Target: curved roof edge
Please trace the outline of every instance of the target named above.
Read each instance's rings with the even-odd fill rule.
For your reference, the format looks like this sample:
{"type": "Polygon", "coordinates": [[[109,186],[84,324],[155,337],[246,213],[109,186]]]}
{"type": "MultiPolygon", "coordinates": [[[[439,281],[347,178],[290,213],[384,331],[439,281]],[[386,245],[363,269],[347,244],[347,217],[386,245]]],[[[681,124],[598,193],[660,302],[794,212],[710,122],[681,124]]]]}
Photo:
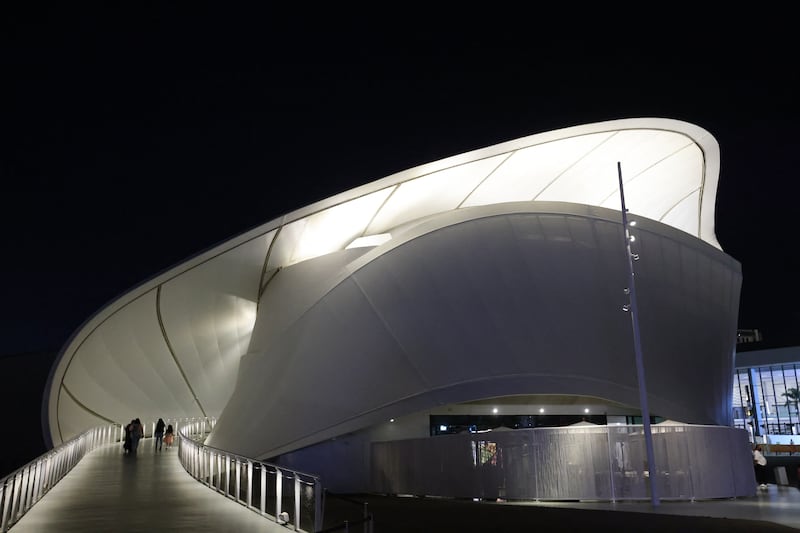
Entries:
{"type": "Polygon", "coordinates": [[[719,144],[710,132],[695,124],[675,119],[642,117],[619,119],[574,126],[538,133],[466,152],[428,163],[412,167],[295,210],[260,227],[268,231],[288,222],[293,221],[330,207],[399,183],[424,175],[477,160],[487,158],[523,148],[579,136],[605,132],[640,129],[669,131],[679,133],[689,138],[701,149],[705,159],[703,201],[701,219],[700,238],[722,250],[714,232],[714,210],[720,166],[719,144]]]}

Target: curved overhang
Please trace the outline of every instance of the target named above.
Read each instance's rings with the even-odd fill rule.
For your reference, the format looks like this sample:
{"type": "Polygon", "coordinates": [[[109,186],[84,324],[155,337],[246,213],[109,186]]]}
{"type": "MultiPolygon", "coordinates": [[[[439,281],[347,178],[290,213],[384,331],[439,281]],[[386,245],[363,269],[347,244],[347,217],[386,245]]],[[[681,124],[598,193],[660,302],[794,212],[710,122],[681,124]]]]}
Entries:
{"type": "Polygon", "coordinates": [[[621,163],[627,207],[635,214],[676,229],[721,250],[714,233],[714,208],[719,168],[719,148],[712,135],[696,125],[670,119],[636,118],[589,124],[529,136],[409,169],[297,210],[251,230],[194,257],[145,282],[106,306],[82,325],[64,346],[51,372],[43,407],[45,433],[55,445],[93,425],[164,416],[220,416],[235,389],[240,357],[248,352],[257,313],[278,316],[304,307],[304,303],[273,300],[263,297],[271,279],[284,270],[312,259],[323,265],[325,256],[341,253],[359,255],[365,250],[392,246],[392,239],[422,221],[455,211],[518,202],[567,202],[619,211],[617,163],[621,163]]]}

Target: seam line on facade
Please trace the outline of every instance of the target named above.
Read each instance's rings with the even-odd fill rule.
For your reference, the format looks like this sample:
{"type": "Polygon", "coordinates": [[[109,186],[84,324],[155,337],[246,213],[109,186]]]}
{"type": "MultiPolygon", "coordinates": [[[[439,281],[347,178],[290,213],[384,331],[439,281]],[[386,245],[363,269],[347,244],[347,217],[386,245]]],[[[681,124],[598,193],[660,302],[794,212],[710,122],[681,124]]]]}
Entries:
{"type": "MultiPolygon", "coordinates": [[[[99,418],[111,424],[116,424],[119,422],[110,419],[100,414],[88,407],[76,398],[74,394],[62,383],[62,388],[73,401],[80,407],[87,412],[98,418],[99,418]]],[[[63,435],[61,435],[62,440],[63,442],[63,435]]],[[[60,433],[60,427],[59,430],[60,433]]]]}
{"type": "Polygon", "coordinates": [[[515,151],[504,154],[505,156],[491,171],[487,173],[473,189],[467,194],[465,196],[457,206],[456,209],[461,209],[466,201],[488,180],[494,175],[496,171],[510,159],[518,151],[515,151]]]}
{"type": "Polygon", "coordinates": [[[164,340],[168,350],[174,362],[189,390],[194,400],[198,406],[201,412],[203,417],[208,417],[200,401],[192,387],[184,371],[177,358],[169,340],[162,318],[160,307],[161,291],[163,285],[159,285],[156,294],[156,310],[157,320],[164,340]]]}
{"type": "Polygon", "coordinates": [[[259,282],[257,304],[257,310],[260,306],[260,302],[267,285],[277,272],[281,270],[280,266],[275,269],[275,270],[265,282],[264,278],[268,268],[269,262],[274,246],[278,239],[284,226],[282,223],[277,229],[268,247],[265,257],[259,282]]]}

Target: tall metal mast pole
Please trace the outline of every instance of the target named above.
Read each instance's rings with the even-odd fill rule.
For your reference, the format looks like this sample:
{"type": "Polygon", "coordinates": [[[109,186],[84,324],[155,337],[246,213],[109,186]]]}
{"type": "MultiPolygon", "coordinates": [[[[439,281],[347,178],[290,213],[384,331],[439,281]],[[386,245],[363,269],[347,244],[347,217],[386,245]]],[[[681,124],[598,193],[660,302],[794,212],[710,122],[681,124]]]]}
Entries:
{"type": "Polygon", "coordinates": [[[638,260],[638,255],[633,254],[631,247],[632,240],[625,202],[621,167],[621,163],[617,162],[618,172],[622,218],[627,258],[629,281],[627,292],[629,296],[629,305],[623,309],[630,312],[632,325],[640,402],[646,447],[651,497],[652,506],[658,506],[660,502],[657,487],[657,470],[655,461],[646,388],[645,376],[638,320],[638,312],[635,285],[635,276],[633,264],[634,260],[638,260]]]}

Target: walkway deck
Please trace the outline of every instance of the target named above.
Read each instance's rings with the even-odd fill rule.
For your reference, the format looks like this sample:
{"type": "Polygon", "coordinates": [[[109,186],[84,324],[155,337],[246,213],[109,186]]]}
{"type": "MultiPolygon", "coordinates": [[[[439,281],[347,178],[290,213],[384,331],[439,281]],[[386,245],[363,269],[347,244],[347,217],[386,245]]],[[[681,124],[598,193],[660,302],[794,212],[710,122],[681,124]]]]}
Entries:
{"type": "Polygon", "coordinates": [[[85,532],[167,532],[176,531],[197,533],[210,532],[262,533],[277,532],[287,533],[288,529],[199,483],[184,470],[178,459],[177,446],[154,453],[152,438],[141,441],[137,456],[124,456],[120,444],[107,445],[89,453],[21,519],[11,528],[10,533],[38,533],[56,531],[60,533],[85,532]]]}
{"type": "MultiPolygon", "coordinates": [[[[104,446],[90,453],[11,529],[11,533],[72,532],[235,532],[284,533],[291,530],[217,493],[193,479],[178,462],[176,447],[157,453],[153,451],[151,438],[141,442],[137,457],[124,456],[119,444],[104,446]]],[[[492,531],[562,530],[583,529],[658,532],[663,531],[705,532],[764,531],[776,532],[800,527],[800,492],[797,488],[773,485],[755,497],[721,501],[663,502],[656,510],[647,502],[630,503],[578,502],[477,503],[436,498],[406,498],[371,496],[356,498],[367,502],[375,518],[374,531],[378,533],[425,531],[466,533],[492,531]]],[[[344,514],[331,499],[326,506],[326,527],[359,517],[349,504],[344,514]]]]}
{"type": "Polygon", "coordinates": [[[363,496],[375,518],[374,533],[444,532],[474,533],[569,532],[573,531],[643,533],[794,533],[800,525],[800,492],[796,488],[771,485],[769,490],[755,497],[732,500],[684,502],[663,502],[655,510],[649,502],[604,503],[576,502],[514,502],[502,503],[434,498],[363,496]]]}
{"type": "Polygon", "coordinates": [[[534,503],[529,505],[591,510],[600,510],[663,515],[723,518],[730,519],[763,521],[800,529],[800,490],[792,486],[781,486],[770,484],[766,491],[760,491],[753,497],[723,500],[697,501],[663,501],[655,509],[650,502],[628,502],[608,503],[592,502],[570,503],[534,503]]]}

